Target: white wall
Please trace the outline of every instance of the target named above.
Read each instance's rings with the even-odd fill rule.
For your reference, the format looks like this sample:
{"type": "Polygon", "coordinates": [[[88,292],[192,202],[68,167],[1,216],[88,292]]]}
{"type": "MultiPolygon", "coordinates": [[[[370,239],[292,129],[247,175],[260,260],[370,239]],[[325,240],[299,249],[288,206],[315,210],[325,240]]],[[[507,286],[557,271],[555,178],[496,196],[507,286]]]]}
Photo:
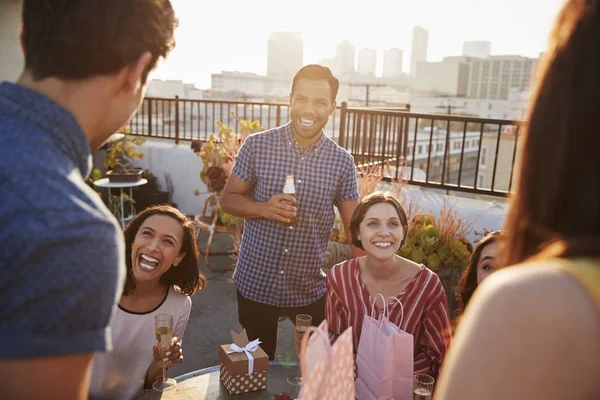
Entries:
{"type": "Polygon", "coordinates": [[[16,81],[22,71],[24,65],[24,61],[19,41],[21,25],[21,9],[20,0],[0,0],[0,80],[16,81]]]}
{"type": "Polygon", "coordinates": [[[143,147],[144,159],[134,161],[135,166],[147,169],[157,177],[162,190],[166,190],[165,179],[165,173],[169,173],[174,185],[173,202],[177,203],[178,207],[183,213],[196,215],[201,213],[206,196],[207,188],[200,179],[199,174],[203,166],[202,159],[191,150],[189,141],[175,145],[174,141],[161,139],[147,139],[143,147]],[[194,195],[195,188],[202,193],[199,197],[194,195]]]}

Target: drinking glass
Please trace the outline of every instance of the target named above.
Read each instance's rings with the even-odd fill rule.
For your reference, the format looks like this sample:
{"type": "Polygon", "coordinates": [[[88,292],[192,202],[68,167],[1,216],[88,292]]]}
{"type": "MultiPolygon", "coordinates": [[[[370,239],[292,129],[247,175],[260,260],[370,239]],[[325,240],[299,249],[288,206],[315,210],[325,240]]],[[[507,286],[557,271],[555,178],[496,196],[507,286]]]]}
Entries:
{"type": "Polygon", "coordinates": [[[301,368],[300,356],[302,341],[304,335],[312,324],[312,316],[305,314],[299,314],[296,316],[295,333],[295,344],[296,350],[298,357],[298,370],[296,375],[287,378],[288,383],[294,386],[301,386],[302,382],[301,372],[300,368],[301,368]]]}
{"type": "MultiPolygon", "coordinates": [[[[165,357],[165,353],[170,349],[172,340],[173,318],[171,314],[160,314],[155,316],[155,328],[156,342],[161,359],[165,357]]],[[[167,368],[163,364],[163,375],[162,380],[158,380],[153,383],[153,389],[159,392],[170,390],[174,388],[177,382],[173,379],[167,378],[167,368]]]]}
{"type": "Polygon", "coordinates": [[[429,375],[425,374],[414,374],[413,400],[432,400],[433,396],[433,391],[435,379],[429,375]]]}

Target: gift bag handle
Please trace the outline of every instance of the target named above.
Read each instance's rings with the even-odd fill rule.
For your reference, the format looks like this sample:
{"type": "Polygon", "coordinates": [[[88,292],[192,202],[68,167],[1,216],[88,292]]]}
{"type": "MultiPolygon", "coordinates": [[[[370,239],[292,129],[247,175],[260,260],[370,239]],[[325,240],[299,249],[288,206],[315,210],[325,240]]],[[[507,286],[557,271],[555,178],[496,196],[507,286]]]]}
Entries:
{"type": "Polygon", "coordinates": [[[374,297],[376,298],[373,298],[371,310],[371,316],[373,316],[375,315],[375,311],[376,301],[378,297],[381,297],[383,301],[383,305],[382,314],[385,316],[387,316],[387,305],[385,297],[380,293],[379,293],[374,297]]]}
{"type": "MultiPolygon", "coordinates": [[[[331,367],[332,360],[332,356],[331,345],[329,339],[329,335],[322,330],[311,325],[304,335],[301,344],[300,360],[301,366],[301,372],[305,374],[306,370],[305,352],[308,345],[308,341],[310,338],[310,332],[316,332],[320,338],[324,339],[326,343],[326,356],[327,360],[326,367],[323,374],[321,375],[321,379],[319,382],[316,399],[321,399],[321,392],[323,389],[323,385],[329,375],[331,367]]],[[[298,397],[299,399],[302,397],[298,397]]]]}
{"type": "Polygon", "coordinates": [[[396,297],[390,296],[387,300],[391,299],[395,301],[400,305],[401,311],[401,316],[398,325],[399,326],[402,324],[404,315],[404,311],[402,302],[396,297]]]}
{"type": "MultiPolygon", "coordinates": [[[[374,316],[375,312],[376,299],[380,296],[383,300],[383,306],[382,315],[378,318],[379,326],[380,328],[383,323],[383,317],[388,318],[389,310],[388,303],[385,298],[381,293],[378,293],[373,300],[371,312],[371,315],[374,316]]],[[[401,308],[401,317],[400,321],[398,325],[401,325],[404,315],[404,311],[402,303],[397,297],[390,296],[387,300],[392,299],[399,303],[401,308]]]]}

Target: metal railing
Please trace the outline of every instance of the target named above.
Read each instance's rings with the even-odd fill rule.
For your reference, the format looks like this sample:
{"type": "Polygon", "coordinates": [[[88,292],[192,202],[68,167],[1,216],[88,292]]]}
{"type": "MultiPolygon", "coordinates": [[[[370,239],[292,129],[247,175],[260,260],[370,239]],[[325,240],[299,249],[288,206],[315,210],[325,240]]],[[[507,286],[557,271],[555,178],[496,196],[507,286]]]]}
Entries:
{"type": "MultiPolygon", "coordinates": [[[[326,134],[350,152],[359,166],[381,165],[387,180],[406,179],[409,184],[454,191],[505,197],[512,187],[514,163],[517,155],[518,134],[524,122],[450,115],[410,113],[410,106],[391,109],[383,108],[348,107],[345,101],[334,113],[325,129],[326,134]]],[[[214,132],[219,131],[214,122],[219,121],[232,126],[236,126],[236,118],[246,120],[258,120],[264,128],[269,129],[283,124],[289,120],[289,108],[287,103],[271,103],[155,98],[147,97],[138,111],[128,123],[127,128],[130,133],[149,137],[172,139],[177,143],[183,140],[206,139],[214,132]]]]}
{"type": "Polygon", "coordinates": [[[515,159],[517,155],[519,133],[524,123],[520,121],[489,119],[451,115],[425,114],[377,109],[351,108],[342,103],[338,143],[353,155],[358,165],[380,165],[389,180],[406,179],[410,184],[447,190],[506,197],[512,188],[515,159]]]}

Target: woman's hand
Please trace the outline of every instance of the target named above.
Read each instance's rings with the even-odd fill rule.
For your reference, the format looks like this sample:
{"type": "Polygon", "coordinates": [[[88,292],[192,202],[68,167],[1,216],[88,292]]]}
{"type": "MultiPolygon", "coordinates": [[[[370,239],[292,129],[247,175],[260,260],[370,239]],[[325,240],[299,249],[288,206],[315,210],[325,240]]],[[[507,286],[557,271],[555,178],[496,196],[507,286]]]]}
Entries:
{"type": "Polygon", "coordinates": [[[147,371],[146,378],[144,384],[144,389],[150,389],[155,381],[162,379],[162,373],[163,365],[166,369],[181,363],[183,359],[181,343],[177,337],[172,337],[172,344],[170,348],[165,350],[160,350],[158,346],[153,346],[153,360],[147,371]]]}
{"type": "Polygon", "coordinates": [[[159,349],[158,345],[153,347],[153,363],[155,363],[161,367],[169,368],[176,365],[181,363],[183,361],[183,357],[181,343],[177,337],[172,337],[171,347],[165,350],[159,349]]]}

